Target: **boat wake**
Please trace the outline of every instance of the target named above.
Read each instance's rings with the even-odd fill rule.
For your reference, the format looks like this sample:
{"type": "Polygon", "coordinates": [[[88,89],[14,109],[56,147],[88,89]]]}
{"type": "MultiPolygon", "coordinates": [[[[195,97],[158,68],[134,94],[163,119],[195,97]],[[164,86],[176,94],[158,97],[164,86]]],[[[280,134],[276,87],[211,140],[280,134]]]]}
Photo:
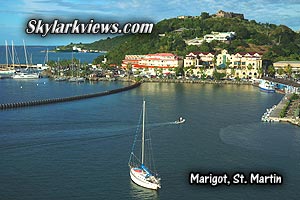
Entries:
{"type": "MultiPolygon", "coordinates": [[[[74,121],[66,121],[54,123],[50,121],[44,122],[40,124],[41,129],[34,129],[33,132],[32,128],[30,133],[23,132],[21,136],[24,139],[16,141],[12,141],[4,145],[0,143],[0,150],[10,150],[22,148],[43,147],[55,146],[62,145],[71,145],[79,143],[84,143],[93,141],[106,140],[112,140],[118,138],[126,137],[134,135],[134,130],[136,129],[136,125],[130,125],[123,123],[122,124],[115,122],[101,122],[101,125],[95,125],[95,122],[86,120],[76,124],[76,126],[71,129],[67,129],[61,130],[61,125],[74,124],[74,121]],[[53,124],[51,130],[44,128],[49,126],[49,124],[53,124]],[[89,124],[90,128],[86,128],[87,124],[89,124]]],[[[154,128],[169,125],[176,124],[173,122],[164,122],[160,123],[153,123],[148,125],[149,128],[154,128]]],[[[5,136],[0,134],[0,139],[5,136]]]]}

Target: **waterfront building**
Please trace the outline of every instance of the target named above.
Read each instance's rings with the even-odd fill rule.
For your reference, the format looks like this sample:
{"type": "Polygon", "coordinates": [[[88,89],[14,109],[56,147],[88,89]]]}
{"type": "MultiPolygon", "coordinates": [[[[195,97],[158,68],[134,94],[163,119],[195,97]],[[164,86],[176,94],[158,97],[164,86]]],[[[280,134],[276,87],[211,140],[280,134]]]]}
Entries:
{"type": "Polygon", "coordinates": [[[127,68],[129,65],[134,66],[139,64],[140,60],[144,58],[146,56],[144,55],[125,55],[125,59],[122,60],[122,68],[127,68]]]}
{"type": "Polygon", "coordinates": [[[206,52],[192,52],[188,54],[187,54],[184,60],[184,67],[193,67],[198,68],[202,67],[207,68],[213,68],[214,53],[206,52]]]}
{"type": "Polygon", "coordinates": [[[257,52],[240,52],[233,54],[229,54],[227,50],[222,50],[222,52],[216,56],[216,65],[218,69],[222,69],[227,72],[226,73],[233,77],[246,78],[258,78],[262,75],[260,73],[262,66],[262,54],[257,52]]]}
{"type": "Polygon", "coordinates": [[[145,75],[157,75],[158,73],[163,74],[175,74],[175,72],[176,68],[181,67],[182,67],[183,63],[183,59],[174,54],[170,53],[154,53],[156,54],[138,55],[126,55],[124,60],[122,62],[122,67],[127,69],[129,65],[131,65],[133,73],[145,75]]]}
{"type": "Polygon", "coordinates": [[[233,54],[229,54],[227,50],[222,50],[220,54],[214,55],[214,53],[192,52],[187,55],[184,60],[184,66],[186,70],[191,72],[189,74],[200,76],[204,74],[207,76],[212,76],[215,69],[221,72],[226,73],[227,77],[233,78],[237,77],[242,78],[247,78],[249,79],[254,78],[258,78],[262,75],[260,73],[262,66],[262,54],[255,52],[241,52],[233,54]]]}
{"type": "Polygon", "coordinates": [[[286,70],[289,66],[291,69],[291,73],[294,74],[299,74],[300,72],[300,61],[280,61],[273,63],[273,65],[275,69],[276,73],[275,76],[279,77],[286,73],[286,70]]]}

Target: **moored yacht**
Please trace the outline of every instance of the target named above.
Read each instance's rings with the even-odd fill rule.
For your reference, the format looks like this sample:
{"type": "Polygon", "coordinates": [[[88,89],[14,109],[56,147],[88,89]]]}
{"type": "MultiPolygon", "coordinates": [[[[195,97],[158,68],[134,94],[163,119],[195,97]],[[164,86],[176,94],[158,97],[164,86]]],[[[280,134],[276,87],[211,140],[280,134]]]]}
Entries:
{"type": "Polygon", "coordinates": [[[261,80],[260,84],[259,85],[260,90],[265,91],[263,92],[273,93],[275,92],[275,88],[274,84],[271,84],[273,83],[265,80],[261,80]]]}
{"type": "Polygon", "coordinates": [[[37,73],[29,73],[23,72],[19,72],[15,74],[11,77],[14,79],[37,79],[39,78],[39,74],[37,73]]]}

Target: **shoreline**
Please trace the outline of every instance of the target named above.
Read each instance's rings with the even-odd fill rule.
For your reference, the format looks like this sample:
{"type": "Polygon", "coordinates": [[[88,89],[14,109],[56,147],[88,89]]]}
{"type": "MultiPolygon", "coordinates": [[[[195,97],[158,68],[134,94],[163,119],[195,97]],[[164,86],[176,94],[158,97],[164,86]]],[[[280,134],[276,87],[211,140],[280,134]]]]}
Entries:
{"type": "MultiPolygon", "coordinates": [[[[202,84],[225,84],[244,85],[249,85],[258,86],[248,81],[239,81],[221,80],[197,80],[179,79],[156,79],[145,78],[141,79],[141,82],[163,83],[183,83],[202,84]]],[[[120,77],[116,78],[87,78],[87,80],[92,81],[113,81],[132,82],[136,80],[133,78],[123,78],[120,77]]]]}
{"type": "Polygon", "coordinates": [[[290,105],[286,107],[287,103],[291,101],[291,98],[293,94],[289,93],[290,94],[285,94],[278,104],[274,105],[272,108],[268,109],[266,109],[266,111],[263,115],[261,119],[262,122],[287,122],[293,125],[300,127],[300,121],[299,117],[289,116],[287,116],[288,113],[292,113],[292,115],[295,111],[294,109],[290,108],[290,105]],[[280,116],[282,112],[284,112],[286,113],[284,117],[282,117],[280,116]]]}

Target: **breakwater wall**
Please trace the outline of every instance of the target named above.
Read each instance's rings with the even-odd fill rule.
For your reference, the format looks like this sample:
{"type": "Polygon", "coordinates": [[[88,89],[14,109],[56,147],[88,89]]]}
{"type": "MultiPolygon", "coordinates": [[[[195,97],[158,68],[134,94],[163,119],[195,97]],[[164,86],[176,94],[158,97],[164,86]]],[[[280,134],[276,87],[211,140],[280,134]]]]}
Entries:
{"type": "Polygon", "coordinates": [[[0,109],[2,110],[15,108],[19,108],[24,107],[41,105],[57,103],[64,102],[72,101],[90,98],[104,96],[121,92],[133,89],[141,85],[140,81],[129,86],[112,90],[96,93],[80,95],[76,96],[67,97],[61,98],[57,98],[41,100],[31,101],[14,103],[0,104],[0,109]]]}

